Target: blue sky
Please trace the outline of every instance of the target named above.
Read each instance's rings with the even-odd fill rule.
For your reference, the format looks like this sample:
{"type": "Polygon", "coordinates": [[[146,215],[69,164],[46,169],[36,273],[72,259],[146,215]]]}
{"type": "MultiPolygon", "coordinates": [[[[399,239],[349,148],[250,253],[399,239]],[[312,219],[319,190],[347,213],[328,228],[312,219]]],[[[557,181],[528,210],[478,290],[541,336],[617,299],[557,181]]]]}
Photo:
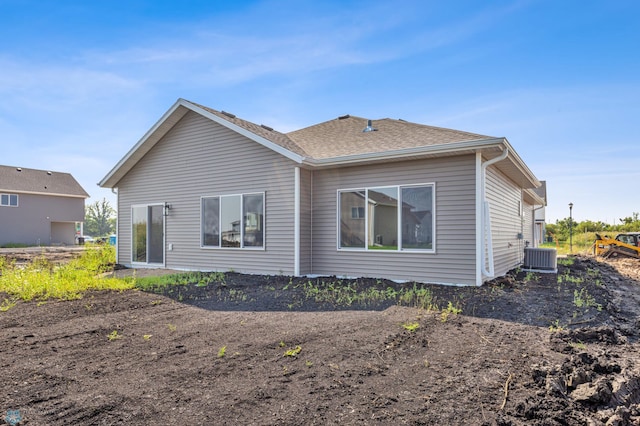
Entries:
{"type": "Polygon", "coordinates": [[[575,220],[600,220],[611,223],[640,210],[637,186],[640,181],[640,3],[635,1],[584,1],[348,1],[92,1],[0,0],[0,164],[71,172],[95,201],[105,197],[115,205],[115,196],[96,184],[180,96],[286,132],[347,114],[375,119],[388,117],[507,138],[537,177],[548,184],[547,221],[568,217],[571,201],[575,220]]]}

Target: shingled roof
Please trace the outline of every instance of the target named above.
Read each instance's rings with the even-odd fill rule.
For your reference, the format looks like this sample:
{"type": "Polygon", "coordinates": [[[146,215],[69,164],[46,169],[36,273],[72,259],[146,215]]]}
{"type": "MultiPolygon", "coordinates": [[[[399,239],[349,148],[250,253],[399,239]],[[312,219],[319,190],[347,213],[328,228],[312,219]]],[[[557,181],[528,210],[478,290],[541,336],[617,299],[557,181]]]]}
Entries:
{"type": "Polygon", "coordinates": [[[219,111],[193,102],[191,103],[223,119],[249,131],[254,134],[262,137],[292,152],[305,157],[308,155],[303,148],[286,135],[266,125],[260,125],[241,119],[230,113],[223,111],[219,111]]]}
{"type": "Polygon", "coordinates": [[[538,186],[539,182],[515,152],[506,139],[450,129],[419,124],[397,119],[385,119],[372,120],[370,131],[364,131],[370,121],[361,117],[347,115],[288,133],[282,133],[265,125],[252,123],[225,111],[217,110],[182,99],[178,100],[98,184],[103,187],[116,187],[119,180],[188,112],[192,111],[245,136],[281,154],[297,163],[310,167],[338,167],[342,165],[351,164],[446,155],[482,153],[485,159],[497,158],[504,150],[508,152],[508,163],[500,166],[507,175],[525,187],[538,186]]]}
{"type": "Polygon", "coordinates": [[[26,168],[7,166],[0,166],[0,192],[28,193],[35,194],[74,197],[88,198],[89,196],[71,174],[59,172],[26,168]]]}
{"type": "Polygon", "coordinates": [[[359,117],[346,115],[338,118],[288,133],[287,136],[308,153],[311,158],[318,159],[333,158],[345,156],[384,152],[470,141],[493,139],[493,137],[478,134],[455,130],[418,124],[401,120],[387,118],[376,120],[371,120],[371,131],[362,131],[369,125],[369,120],[359,117]]]}

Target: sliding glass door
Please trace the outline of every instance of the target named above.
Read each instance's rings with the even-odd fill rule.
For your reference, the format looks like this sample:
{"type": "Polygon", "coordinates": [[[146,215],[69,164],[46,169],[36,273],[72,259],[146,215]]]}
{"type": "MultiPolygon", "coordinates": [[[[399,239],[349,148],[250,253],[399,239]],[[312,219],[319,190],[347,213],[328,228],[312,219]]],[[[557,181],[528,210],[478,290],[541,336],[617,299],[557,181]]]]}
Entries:
{"type": "Polygon", "coordinates": [[[132,207],[132,261],[139,263],[160,264],[164,264],[164,217],[163,213],[164,209],[162,204],[154,205],[138,206],[132,207]]]}

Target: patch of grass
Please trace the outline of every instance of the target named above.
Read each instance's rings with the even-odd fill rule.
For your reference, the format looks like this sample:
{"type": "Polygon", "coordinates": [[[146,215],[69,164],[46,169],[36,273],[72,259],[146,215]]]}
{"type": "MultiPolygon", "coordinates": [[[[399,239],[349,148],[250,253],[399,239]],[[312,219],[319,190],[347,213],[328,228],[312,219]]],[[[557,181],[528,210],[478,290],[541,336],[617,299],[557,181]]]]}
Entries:
{"type": "Polygon", "coordinates": [[[525,276],[523,280],[525,283],[532,282],[537,282],[539,279],[539,275],[533,272],[528,272],[525,276]]]}
{"type": "Polygon", "coordinates": [[[124,290],[134,288],[131,280],[104,277],[100,275],[111,270],[115,261],[115,248],[107,245],[86,250],[82,255],[62,265],[58,265],[48,261],[44,256],[37,257],[27,265],[19,267],[13,262],[3,261],[0,265],[0,291],[25,301],[37,300],[44,301],[50,298],[65,300],[80,299],[85,291],[92,290],[124,290]]]}
{"type": "Polygon", "coordinates": [[[177,326],[173,324],[169,323],[168,325],[167,323],[167,328],[168,328],[170,332],[175,332],[177,330],[177,326]]]}
{"type": "Polygon", "coordinates": [[[0,248],[22,248],[31,247],[27,244],[21,243],[16,243],[8,242],[10,243],[6,243],[0,246],[0,248]]]}
{"type": "Polygon", "coordinates": [[[134,278],[135,287],[141,290],[146,291],[160,293],[164,291],[167,287],[194,284],[200,287],[206,286],[213,283],[218,283],[222,285],[226,285],[226,277],[224,272],[187,272],[183,273],[178,273],[159,276],[139,277],[134,278]]]}
{"type": "Polygon", "coordinates": [[[562,258],[557,258],[557,263],[558,265],[567,266],[571,266],[574,264],[575,260],[573,257],[564,257],[562,258]]]}

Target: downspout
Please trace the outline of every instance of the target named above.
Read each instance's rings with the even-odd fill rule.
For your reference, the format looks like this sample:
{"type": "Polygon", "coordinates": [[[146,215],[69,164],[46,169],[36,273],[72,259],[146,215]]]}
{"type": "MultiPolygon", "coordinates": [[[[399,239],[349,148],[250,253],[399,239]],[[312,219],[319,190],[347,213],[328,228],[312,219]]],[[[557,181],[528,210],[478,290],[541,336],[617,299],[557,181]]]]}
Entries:
{"type": "Polygon", "coordinates": [[[116,229],[115,227],[116,241],[115,248],[116,252],[115,255],[116,263],[119,263],[118,250],[120,240],[119,235],[119,213],[118,215],[119,207],[119,198],[118,189],[114,187],[115,188],[111,188],[111,192],[116,196],[116,229]]]}
{"type": "Polygon", "coordinates": [[[294,276],[300,276],[300,233],[301,229],[300,216],[300,168],[295,166],[294,171],[294,276]]]}
{"type": "Polygon", "coordinates": [[[537,240],[541,239],[544,244],[544,236],[543,229],[540,230],[541,234],[536,238],[537,225],[536,222],[536,212],[542,209],[546,206],[542,205],[541,206],[533,209],[533,227],[534,243],[534,247],[538,247],[539,245],[539,241],[537,240]]]}
{"type": "Polygon", "coordinates": [[[486,198],[486,171],[488,167],[507,158],[509,151],[505,146],[503,153],[497,157],[482,163],[481,168],[481,233],[480,238],[482,242],[481,259],[481,272],[484,277],[491,278],[495,277],[491,229],[491,218],[490,214],[489,203],[486,198]]]}

